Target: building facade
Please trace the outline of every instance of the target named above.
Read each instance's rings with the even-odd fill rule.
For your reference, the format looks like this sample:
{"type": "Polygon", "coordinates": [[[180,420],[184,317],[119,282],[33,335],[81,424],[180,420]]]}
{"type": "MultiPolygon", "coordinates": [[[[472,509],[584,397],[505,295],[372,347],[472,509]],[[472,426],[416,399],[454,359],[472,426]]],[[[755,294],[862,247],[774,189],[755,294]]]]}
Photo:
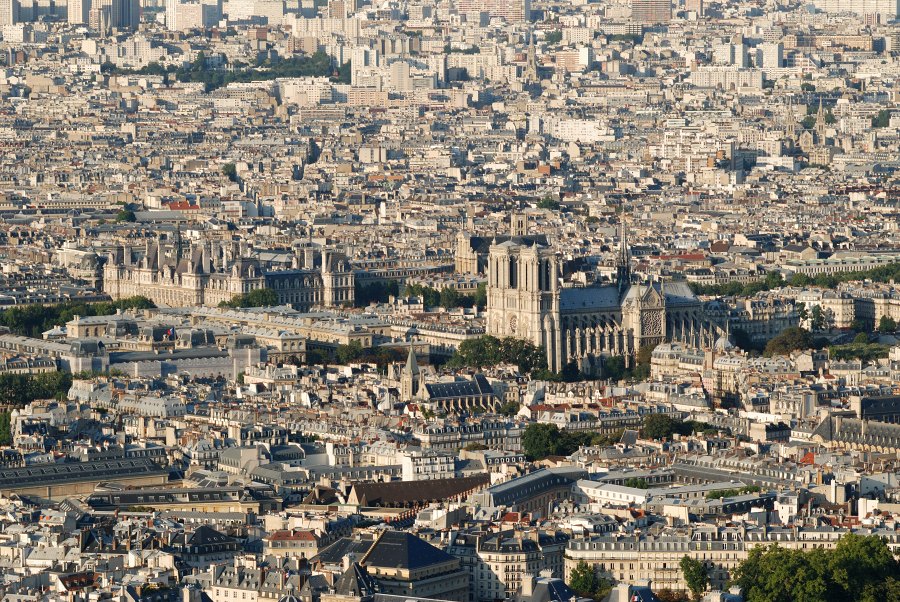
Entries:
{"type": "Polygon", "coordinates": [[[259,289],[268,288],[277,293],[279,304],[288,304],[305,311],[314,306],[334,307],[353,304],[355,279],[349,263],[344,256],[323,251],[314,258],[313,264],[300,268],[300,257],[295,260],[293,269],[268,270],[257,258],[245,257],[226,246],[212,243],[185,249],[178,236],[174,242],[160,240],[146,243],[143,251],[121,246],[109,256],[103,268],[103,290],[115,300],[143,294],[159,306],[181,307],[202,306],[214,307],[235,297],[259,289]]]}

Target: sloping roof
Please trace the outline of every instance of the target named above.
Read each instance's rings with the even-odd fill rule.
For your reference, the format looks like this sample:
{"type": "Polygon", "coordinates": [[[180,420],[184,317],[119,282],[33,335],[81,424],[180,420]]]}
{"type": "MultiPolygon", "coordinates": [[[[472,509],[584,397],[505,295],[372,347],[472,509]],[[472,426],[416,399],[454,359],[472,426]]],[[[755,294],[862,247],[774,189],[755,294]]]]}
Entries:
{"type": "Polygon", "coordinates": [[[385,531],[382,536],[377,539],[365,558],[364,563],[369,566],[391,568],[398,568],[414,570],[453,561],[454,557],[423,540],[417,536],[407,532],[391,531],[385,531]]]}
{"type": "Polygon", "coordinates": [[[580,288],[561,288],[560,293],[560,308],[561,312],[572,311],[587,311],[603,309],[618,309],[620,305],[619,292],[617,286],[605,285],[580,288]]]}
{"type": "Polygon", "coordinates": [[[467,397],[478,397],[486,395],[493,395],[493,390],[490,384],[484,376],[480,374],[476,374],[472,381],[458,381],[446,383],[440,383],[426,384],[426,389],[430,400],[443,399],[453,399],[467,397]]]}
{"type": "Polygon", "coordinates": [[[438,479],[426,481],[401,481],[381,483],[354,483],[351,498],[355,498],[359,504],[371,506],[403,506],[433,500],[443,500],[451,498],[489,484],[491,478],[486,474],[469,477],[449,479],[438,479]]]}
{"type": "Polygon", "coordinates": [[[360,598],[366,598],[374,594],[377,590],[377,584],[374,579],[370,576],[365,568],[354,562],[340,577],[334,584],[335,594],[360,598]]]}

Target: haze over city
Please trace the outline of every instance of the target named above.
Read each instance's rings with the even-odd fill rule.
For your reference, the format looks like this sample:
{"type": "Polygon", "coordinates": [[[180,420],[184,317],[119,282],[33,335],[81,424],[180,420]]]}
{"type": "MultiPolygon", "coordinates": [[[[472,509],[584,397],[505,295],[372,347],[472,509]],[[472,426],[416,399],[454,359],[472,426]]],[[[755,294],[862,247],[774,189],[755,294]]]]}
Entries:
{"type": "Polygon", "coordinates": [[[900,602],[900,278],[900,2],[896,0],[597,0],[0,0],[0,602],[900,602]]]}

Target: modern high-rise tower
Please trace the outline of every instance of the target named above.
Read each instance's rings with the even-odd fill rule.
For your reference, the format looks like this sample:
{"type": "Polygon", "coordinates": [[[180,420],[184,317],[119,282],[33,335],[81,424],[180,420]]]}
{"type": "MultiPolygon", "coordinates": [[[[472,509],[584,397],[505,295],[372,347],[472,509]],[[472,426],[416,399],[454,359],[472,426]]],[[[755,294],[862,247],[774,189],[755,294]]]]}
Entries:
{"type": "Polygon", "coordinates": [[[670,21],[672,17],[672,7],[671,0],[632,0],[632,20],[637,23],[648,24],[664,23],[670,21]]]}

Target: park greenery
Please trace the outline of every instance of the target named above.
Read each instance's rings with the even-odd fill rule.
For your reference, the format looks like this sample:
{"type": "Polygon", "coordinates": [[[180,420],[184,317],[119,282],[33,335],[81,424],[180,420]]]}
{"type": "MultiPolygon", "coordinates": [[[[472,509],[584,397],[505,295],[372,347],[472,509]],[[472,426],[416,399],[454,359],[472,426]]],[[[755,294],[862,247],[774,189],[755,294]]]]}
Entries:
{"type": "Polygon", "coordinates": [[[486,335],[475,339],[469,339],[462,342],[452,358],[448,361],[447,366],[453,368],[460,368],[465,367],[477,369],[506,363],[516,365],[520,372],[528,374],[546,371],[546,359],[543,349],[523,340],[512,337],[498,338],[490,335],[486,335]]]}
{"type": "Polygon", "coordinates": [[[819,344],[814,345],[814,342],[809,331],[801,327],[790,327],[783,330],[766,344],[764,354],[767,358],[778,355],[787,355],[794,351],[810,349],[819,344]]]}
{"type": "Polygon", "coordinates": [[[601,433],[585,431],[561,431],[555,424],[539,423],[531,423],[526,428],[522,438],[522,445],[526,455],[532,461],[541,460],[551,456],[569,456],[583,446],[605,446],[614,444],[621,439],[622,432],[618,431],[607,435],[601,433]]]}
{"type": "Polygon", "coordinates": [[[11,418],[11,412],[5,411],[0,412],[0,445],[5,446],[10,446],[12,443],[11,418]]]}
{"type": "Polygon", "coordinates": [[[223,67],[211,65],[202,51],[189,65],[178,67],[172,65],[166,66],[153,62],[137,70],[121,69],[110,63],[106,63],[101,66],[102,72],[114,75],[142,75],[161,76],[165,79],[173,78],[180,82],[202,83],[207,93],[232,83],[240,83],[266,81],[282,78],[315,77],[331,77],[339,83],[350,83],[350,66],[348,62],[335,69],[331,57],[320,51],[313,54],[286,58],[264,58],[258,61],[252,66],[239,62],[223,67]]]}
{"type": "MultiPolygon", "coordinates": [[[[837,345],[829,347],[829,352],[831,360],[837,360],[841,361],[850,360],[860,360],[867,362],[887,358],[889,354],[889,346],[884,344],[853,340],[854,342],[843,345],[837,345]]],[[[861,336],[866,337],[863,333],[861,336]]]]}
{"type": "Polygon", "coordinates": [[[667,439],[671,438],[675,434],[687,436],[695,433],[712,434],[717,434],[719,429],[707,423],[692,420],[686,421],[674,418],[665,414],[650,414],[644,417],[642,426],[641,433],[644,438],[656,440],[667,439]]]}
{"type": "Polygon", "coordinates": [[[13,333],[28,337],[41,338],[42,333],[53,328],[58,325],[62,325],[72,320],[76,315],[84,317],[110,315],[115,314],[117,310],[154,308],[155,306],[151,300],[142,296],[135,296],[114,301],[89,303],[73,301],[50,305],[32,305],[12,306],[0,312],[0,325],[7,327],[13,333]]]}
{"type": "Polygon", "coordinates": [[[236,183],[238,179],[237,171],[235,163],[230,162],[222,165],[222,172],[231,182],[236,183]]]}
{"type": "Polygon", "coordinates": [[[790,601],[795,602],[834,602],[843,601],[874,602],[884,600],[900,600],[900,563],[880,537],[847,534],[840,539],[834,549],[815,548],[808,550],[782,548],[775,545],[754,547],[733,573],[733,583],[741,587],[746,602],[790,601]]]}
{"type": "Polygon", "coordinates": [[[348,344],[338,345],[335,352],[335,358],[337,362],[341,364],[358,363],[367,363],[376,364],[380,370],[384,370],[389,364],[401,362],[406,358],[406,351],[400,348],[394,347],[385,347],[365,348],[357,341],[353,341],[348,344]]]}
{"type": "Polygon", "coordinates": [[[696,283],[689,283],[690,287],[696,294],[714,296],[752,296],[760,292],[766,291],[785,286],[794,286],[798,287],[813,286],[829,289],[833,289],[843,282],[866,280],[886,283],[893,279],[900,280],[900,263],[895,263],[866,270],[821,274],[814,277],[810,277],[803,274],[793,274],[786,281],[779,272],[771,272],[763,279],[745,284],[737,282],[715,285],[704,285],[696,283]]]}
{"type": "Polygon", "coordinates": [[[404,290],[404,295],[408,297],[421,297],[425,306],[430,307],[440,306],[448,310],[460,307],[469,308],[476,306],[483,308],[487,305],[487,290],[486,283],[481,283],[472,295],[463,294],[453,288],[446,287],[440,290],[425,285],[413,284],[407,284],[404,290]]]}
{"type": "Polygon", "coordinates": [[[68,391],[72,384],[72,374],[65,372],[47,372],[35,374],[22,374],[6,373],[0,374],[0,406],[20,408],[36,400],[49,399],[61,400],[66,398],[68,391]]]}
{"type": "Polygon", "coordinates": [[[634,365],[627,367],[624,356],[612,356],[606,359],[603,368],[603,373],[605,378],[615,381],[624,380],[633,380],[642,381],[649,378],[651,373],[651,365],[652,353],[656,346],[642,346],[639,350],[634,365]]]}
{"type": "Polygon", "coordinates": [[[368,283],[363,283],[358,280],[355,283],[354,302],[357,307],[366,307],[372,303],[384,303],[388,302],[391,296],[395,297],[399,296],[400,291],[399,284],[395,279],[387,282],[379,281],[368,283]]]}
{"type": "Polygon", "coordinates": [[[219,307],[224,308],[244,308],[267,307],[277,305],[279,302],[277,294],[274,290],[266,288],[255,289],[249,292],[236,295],[229,301],[223,301],[219,303],[219,307]]]}
{"type": "Polygon", "coordinates": [[[560,202],[555,200],[550,197],[546,197],[537,203],[537,208],[550,210],[557,211],[561,208],[560,202]]]}

